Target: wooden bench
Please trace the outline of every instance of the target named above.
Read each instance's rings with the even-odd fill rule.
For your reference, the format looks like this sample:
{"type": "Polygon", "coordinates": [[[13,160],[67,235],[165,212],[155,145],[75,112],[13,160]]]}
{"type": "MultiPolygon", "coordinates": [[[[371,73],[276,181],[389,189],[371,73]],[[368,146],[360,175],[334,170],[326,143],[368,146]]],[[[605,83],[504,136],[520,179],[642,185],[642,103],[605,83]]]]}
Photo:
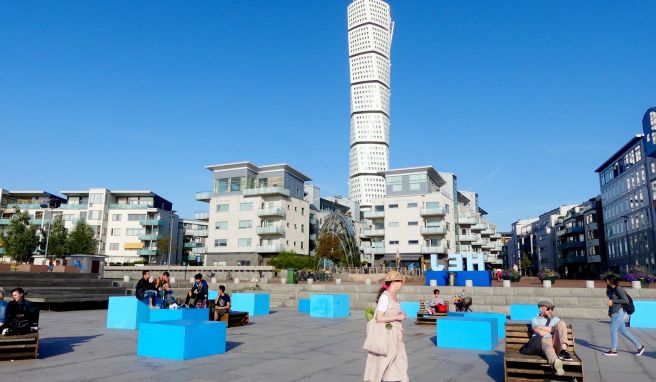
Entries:
{"type": "MultiPolygon", "coordinates": [[[[420,325],[435,325],[438,317],[443,317],[447,316],[447,313],[435,313],[435,315],[429,315],[426,309],[426,300],[420,300],[420,308],[418,312],[415,324],[420,325]]],[[[448,309],[448,303],[447,305],[447,311],[448,309]]]]}
{"type": "Polygon", "coordinates": [[[524,344],[528,342],[533,333],[531,325],[524,322],[516,322],[508,321],[505,326],[506,334],[506,345],[504,357],[505,382],[552,381],[570,381],[583,382],[584,378],[582,364],[581,360],[575,352],[575,344],[572,326],[568,324],[568,343],[572,345],[567,348],[573,359],[569,361],[563,361],[563,367],[566,373],[562,376],[557,376],[543,356],[535,355],[525,355],[520,353],[519,350],[524,344]]]}
{"type": "Polygon", "coordinates": [[[33,329],[33,333],[22,335],[18,335],[0,336],[0,360],[10,360],[22,358],[38,358],[38,349],[39,335],[38,330],[39,310],[35,309],[33,322],[29,325],[33,329]]]}
{"type": "MultiPolygon", "coordinates": [[[[235,311],[225,312],[225,309],[221,309],[219,315],[219,321],[227,322],[227,327],[246,326],[249,322],[249,312],[241,312],[235,311]]],[[[214,301],[210,300],[208,304],[210,311],[210,315],[209,319],[212,320],[214,319],[214,313],[215,309],[219,309],[215,306],[214,301]]]]}

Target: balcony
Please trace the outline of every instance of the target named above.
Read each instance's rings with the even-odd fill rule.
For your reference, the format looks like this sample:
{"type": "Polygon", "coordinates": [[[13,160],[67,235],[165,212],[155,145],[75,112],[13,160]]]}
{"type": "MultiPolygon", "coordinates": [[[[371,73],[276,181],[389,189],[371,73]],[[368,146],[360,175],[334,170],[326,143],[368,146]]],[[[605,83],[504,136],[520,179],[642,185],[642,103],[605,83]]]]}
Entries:
{"type": "Polygon", "coordinates": [[[482,246],[486,244],[486,241],[482,240],[478,239],[480,240],[478,240],[474,242],[472,242],[472,245],[475,246],[482,246]]]}
{"type": "Polygon", "coordinates": [[[0,225],[9,225],[11,221],[11,219],[9,218],[3,218],[1,219],[0,220],[0,225]]]}
{"type": "Polygon", "coordinates": [[[372,254],[384,254],[385,250],[384,246],[373,246],[375,247],[367,246],[360,246],[361,249],[365,255],[372,254]]]}
{"type": "Polygon", "coordinates": [[[204,247],[195,247],[191,249],[191,252],[195,254],[205,254],[207,253],[207,249],[203,246],[204,247]]]}
{"type": "Polygon", "coordinates": [[[280,244],[275,244],[273,245],[260,245],[256,246],[256,252],[261,253],[279,253],[285,251],[285,246],[280,244]]]}
{"type": "Polygon", "coordinates": [[[211,192],[196,192],[195,197],[196,200],[198,201],[209,202],[211,199],[213,195],[213,193],[211,192]]]}
{"type": "Polygon", "coordinates": [[[52,219],[46,218],[34,218],[30,219],[30,224],[38,225],[45,224],[50,224],[52,219]]]}
{"type": "Polygon", "coordinates": [[[373,237],[384,236],[385,234],[385,230],[383,229],[365,229],[363,232],[363,236],[368,237],[373,237]]]}
{"type": "Polygon", "coordinates": [[[501,234],[497,233],[494,234],[489,237],[492,239],[501,239],[501,234]]]}
{"type": "Polygon", "coordinates": [[[195,248],[204,247],[204,244],[199,242],[186,242],[188,243],[184,243],[184,248],[195,248]]]}
{"type": "Polygon", "coordinates": [[[477,223],[471,227],[471,230],[476,231],[483,231],[488,229],[488,225],[483,223],[477,223]]]}
{"type": "Polygon", "coordinates": [[[184,233],[184,235],[188,236],[201,237],[207,237],[208,235],[208,230],[196,229],[186,229],[184,233]]]}
{"type": "Polygon", "coordinates": [[[584,227],[580,226],[572,226],[559,231],[558,230],[558,235],[561,236],[563,235],[578,234],[584,233],[585,231],[584,227]]]}
{"type": "Polygon", "coordinates": [[[88,209],[88,204],[61,204],[59,208],[61,209],[72,210],[88,209]]]}
{"type": "Polygon", "coordinates": [[[5,253],[5,248],[0,247],[0,255],[4,255],[5,253]]]}
{"type": "Polygon", "coordinates": [[[438,245],[440,246],[422,246],[421,249],[421,253],[424,254],[446,254],[447,252],[444,246],[442,245],[438,245]]]}
{"type": "Polygon", "coordinates": [[[562,250],[577,249],[581,249],[586,247],[586,245],[585,241],[571,241],[567,242],[558,244],[558,248],[562,250]]]}
{"type": "Polygon", "coordinates": [[[474,242],[478,240],[479,239],[477,235],[462,234],[464,235],[458,235],[458,240],[461,242],[474,242]]]}
{"type": "Polygon", "coordinates": [[[22,210],[31,209],[47,209],[47,207],[42,207],[40,203],[9,203],[11,204],[7,204],[6,208],[11,209],[18,209],[22,210]]]}
{"type": "Polygon", "coordinates": [[[281,208],[265,208],[263,209],[258,209],[257,212],[257,216],[261,217],[276,216],[281,217],[285,217],[286,215],[286,211],[281,208]]]}
{"type": "Polygon", "coordinates": [[[380,219],[385,217],[385,211],[367,211],[365,212],[364,213],[364,218],[367,219],[380,219]]]}
{"type": "Polygon", "coordinates": [[[471,216],[463,215],[459,215],[458,218],[458,223],[464,225],[470,225],[475,224],[477,223],[478,219],[471,216]]]}
{"type": "Polygon", "coordinates": [[[438,227],[421,227],[419,232],[423,235],[445,235],[447,231],[444,227],[438,227]]]}
{"type": "Polygon", "coordinates": [[[154,208],[153,204],[152,203],[149,203],[145,204],[111,204],[109,205],[109,209],[145,209],[154,208]]]}
{"type": "Polygon", "coordinates": [[[446,209],[443,207],[433,207],[431,208],[422,208],[420,211],[420,215],[423,216],[442,216],[446,214],[446,209]]]}
{"type": "Polygon", "coordinates": [[[481,233],[481,235],[485,235],[488,236],[492,235],[496,232],[494,231],[496,230],[490,229],[489,228],[484,230],[481,233]]]}
{"type": "Polygon", "coordinates": [[[139,240],[146,241],[153,241],[161,239],[163,237],[156,234],[143,234],[145,235],[140,235],[138,236],[139,240]]]}
{"type": "Polygon", "coordinates": [[[194,215],[194,219],[199,220],[209,220],[209,212],[205,211],[201,212],[195,212],[194,215]]]}
{"type": "Polygon", "coordinates": [[[280,195],[290,197],[290,190],[286,188],[282,187],[261,187],[259,188],[255,188],[247,189],[243,190],[243,194],[245,197],[252,196],[280,195]]]}
{"type": "Polygon", "coordinates": [[[139,221],[140,225],[145,226],[155,226],[164,225],[164,221],[163,220],[155,219],[148,219],[144,220],[141,220],[139,221]]]}
{"type": "Polygon", "coordinates": [[[267,226],[263,227],[257,227],[256,229],[256,233],[260,235],[281,235],[285,233],[285,229],[283,227],[279,226],[267,226]]]}
{"type": "Polygon", "coordinates": [[[141,249],[137,251],[137,254],[140,256],[154,256],[159,254],[159,251],[155,249],[141,249]]]}

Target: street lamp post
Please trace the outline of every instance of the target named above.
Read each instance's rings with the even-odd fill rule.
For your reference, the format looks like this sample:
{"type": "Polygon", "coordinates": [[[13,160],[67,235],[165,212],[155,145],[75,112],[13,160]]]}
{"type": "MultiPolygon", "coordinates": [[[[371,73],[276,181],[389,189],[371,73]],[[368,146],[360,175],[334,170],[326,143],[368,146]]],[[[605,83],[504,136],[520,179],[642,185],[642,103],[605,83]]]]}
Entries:
{"type": "Polygon", "coordinates": [[[176,211],[170,211],[169,214],[170,232],[169,241],[169,247],[167,265],[167,271],[171,270],[170,269],[171,257],[172,246],[173,236],[173,216],[176,211]]]}
{"type": "MultiPolygon", "coordinates": [[[[52,209],[49,204],[42,204],[40,206],[50,212],[50,221],[48,224],[48,229],[46,235],[46,243],[44,255],[44,261],[47,261],[48,257],[49,236],[50,236],[51,229],[53,216],[52,211],[52,209]]],[[[45,210],[42,220],[43,223],[45,220],[45,210]]],[[[41,228],[43,231],[43,224],[41,228]]]]}
{"type": "Polygon", "coordinates": [[[627,254],[629,258],[629,263],[632,263],[631,254],[631,246],[629,234],[628,225],[629,216],[627,215],[621,215],[624,220],[625,229],[625,233],[627,249],[627,254]]]}

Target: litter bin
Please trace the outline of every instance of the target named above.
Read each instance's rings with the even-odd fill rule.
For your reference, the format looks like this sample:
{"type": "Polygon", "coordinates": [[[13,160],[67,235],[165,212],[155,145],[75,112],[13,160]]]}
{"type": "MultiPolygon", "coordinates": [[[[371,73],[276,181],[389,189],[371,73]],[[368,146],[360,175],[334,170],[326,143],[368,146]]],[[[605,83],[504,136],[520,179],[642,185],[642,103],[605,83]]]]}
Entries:
{"type": "Polygon", "coordinates": [[[295,268],[288,268],[287,271],[287,284],[297,284],[297,269],[295,268]]]}
{"type": "Polygon", "coordinates": [[[451,286],[455,286],[456,282],[456,273],[454,272],[448,272],[448,285],[451,286]]]}

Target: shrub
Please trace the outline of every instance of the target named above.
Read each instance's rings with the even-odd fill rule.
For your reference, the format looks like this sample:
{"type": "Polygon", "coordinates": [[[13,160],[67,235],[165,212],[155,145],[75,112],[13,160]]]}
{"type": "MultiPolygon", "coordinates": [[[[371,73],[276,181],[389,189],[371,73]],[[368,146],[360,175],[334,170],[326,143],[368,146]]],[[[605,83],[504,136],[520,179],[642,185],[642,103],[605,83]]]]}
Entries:
{"type": "Polygon", "coordinates": [[[559,273],[549,268],[543,268],[543,270],[537,275],[540,280],[548,279],[553,278],[557,279],[561,277],[560,276],[559,273]]]}

